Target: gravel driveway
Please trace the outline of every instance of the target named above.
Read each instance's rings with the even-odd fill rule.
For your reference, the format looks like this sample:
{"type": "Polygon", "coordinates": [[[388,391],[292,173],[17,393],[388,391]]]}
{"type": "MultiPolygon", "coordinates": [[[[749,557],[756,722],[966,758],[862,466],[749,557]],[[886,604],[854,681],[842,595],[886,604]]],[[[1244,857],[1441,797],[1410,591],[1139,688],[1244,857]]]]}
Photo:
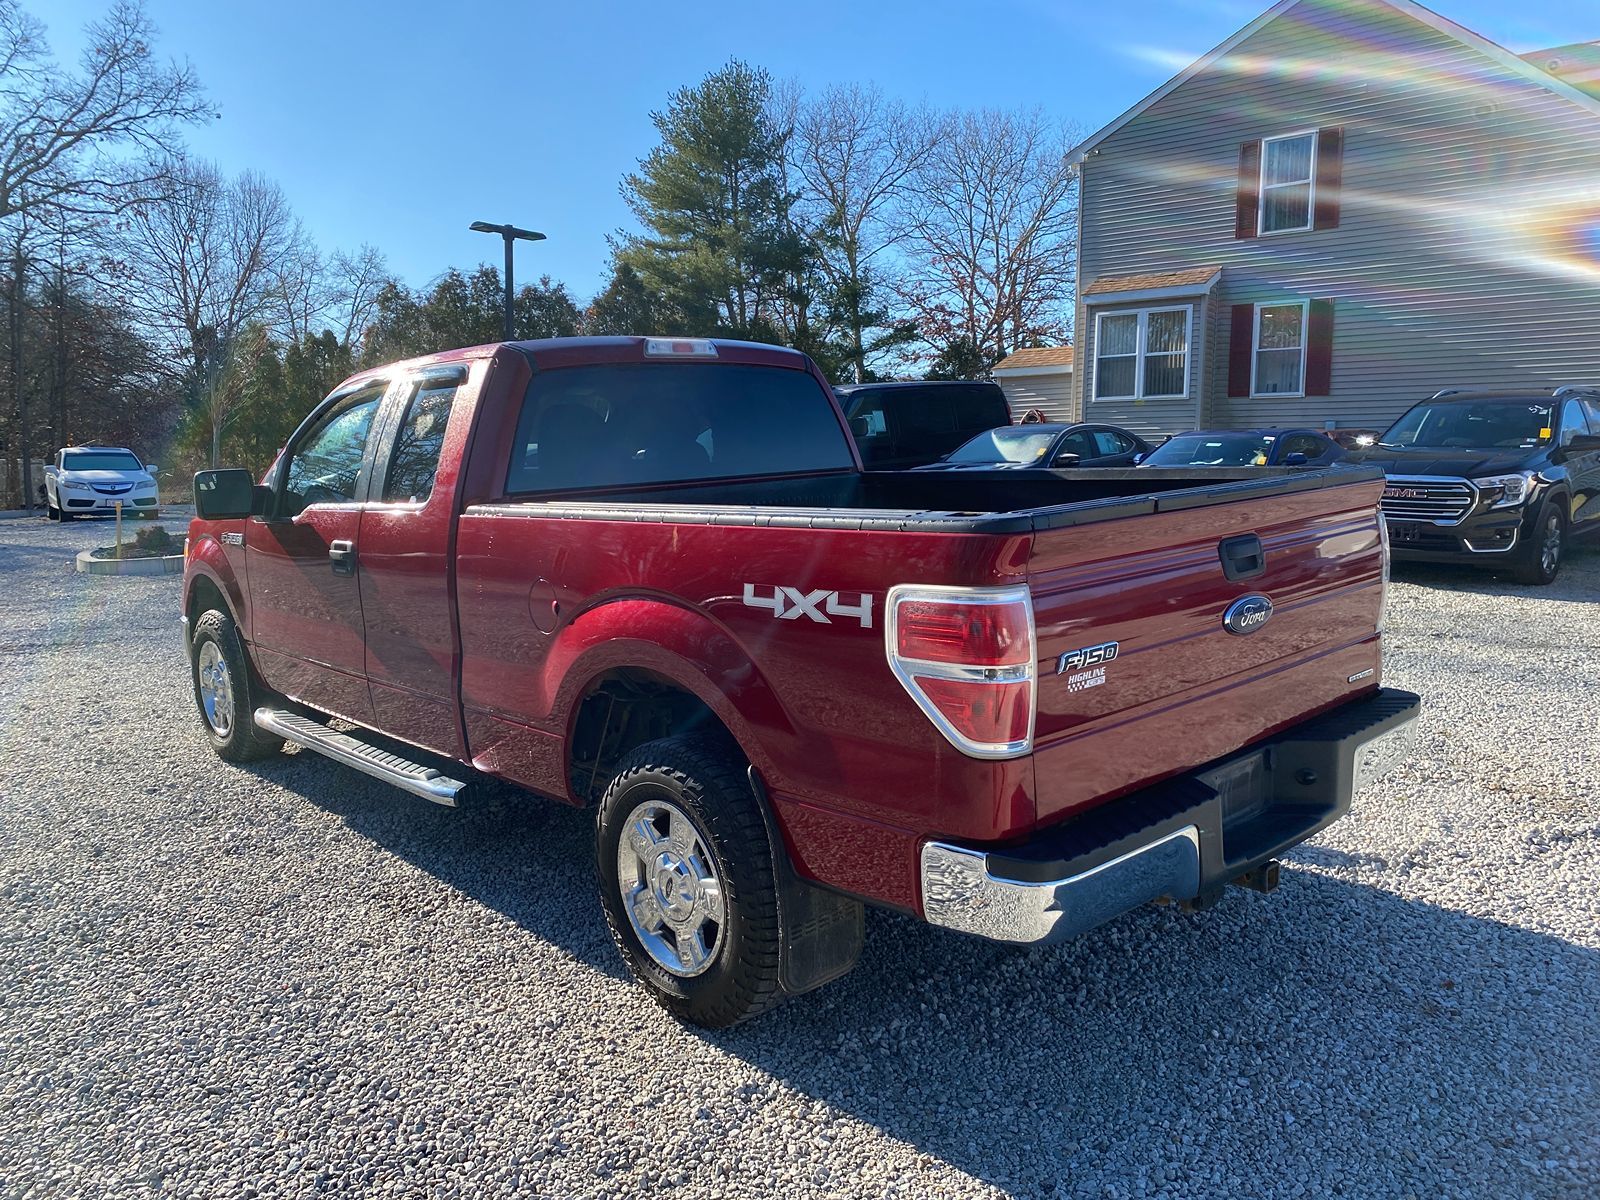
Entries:
{"type": "Polygon", "coordinates": [[[1600,554],[1575,557],[1559,586],[1542,591],[1446,570],[1404,572],[1392,596],[1389,682],[1423,692],[1429,706],[1415,761],[1362,798],[1354,815],[1293,855],[1274,897],[1239,892],[1197,917],[1146,909],[1059,949],[1010,951],[872,912],[864,961],[851,976],[748,1027],[712,1036],[672,1024],[623,978],[590,887],[589,815],[534,803],[501,811],[444,811],[307,754],[244,769],[222,765],[199,740],[176,623],[179,580],[71,575],[72,552],[108,540],[109,524],[0,521],[0,1196],[15,1198],[181,1196],[682,1197],[1256,1196],[1581,1197],[1600,1191],[1600,554]]]}

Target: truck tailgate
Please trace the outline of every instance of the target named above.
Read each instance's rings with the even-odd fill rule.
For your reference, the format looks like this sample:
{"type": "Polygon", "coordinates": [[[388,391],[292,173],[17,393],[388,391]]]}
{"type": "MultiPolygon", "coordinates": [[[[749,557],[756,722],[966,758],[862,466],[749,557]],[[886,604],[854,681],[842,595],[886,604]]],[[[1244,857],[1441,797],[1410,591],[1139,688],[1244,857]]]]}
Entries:
{"type": "Polygon", "coordinates": [[[1038,705],[1035,734],[1036,816],[1040,824],[1060,820],[1090,806],[1219,758],[1305,718],[1378,687],[1381,670],[1379,642],[1383,558],[1377,510],[1381,481],[1359,478],[1311,490],[1161,511],[1036,534],[1029,569],[1039,647],[1038,705]],[[1243,607],[1257,614],[1226,628],[1223,616],[1235,602],[1254,595],[1269,598],[1272,613],[1262,620],[1259,603],[1243,607]],[[1261,563],[1249,562],[1250,537],[1260,539],[1261,563]],[[1224,542],[1231,552],[1233,580],[1224,568],[1224,542]]]}

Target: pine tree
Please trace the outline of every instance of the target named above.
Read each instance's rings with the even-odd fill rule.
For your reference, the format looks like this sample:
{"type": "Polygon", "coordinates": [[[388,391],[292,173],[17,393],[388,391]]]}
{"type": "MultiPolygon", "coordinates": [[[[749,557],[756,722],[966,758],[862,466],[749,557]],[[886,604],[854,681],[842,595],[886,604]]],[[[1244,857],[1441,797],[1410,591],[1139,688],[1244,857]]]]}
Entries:
{"type": "Polygon", "coordinates": [[[687,333],[773,338],[786,278],[804,255],[785,219],[792,198],[783,189],[782,136],[774,127],[768,110],[772,87],[770,75],[734,59],[696,85],[673,92],[665,111],[651,114],[662,141],[623,182],[623,194],[647,232],[620,246],[618,259],[638,273],[646,293],[660,296],[667,309],[680,313],[687,333]]]}

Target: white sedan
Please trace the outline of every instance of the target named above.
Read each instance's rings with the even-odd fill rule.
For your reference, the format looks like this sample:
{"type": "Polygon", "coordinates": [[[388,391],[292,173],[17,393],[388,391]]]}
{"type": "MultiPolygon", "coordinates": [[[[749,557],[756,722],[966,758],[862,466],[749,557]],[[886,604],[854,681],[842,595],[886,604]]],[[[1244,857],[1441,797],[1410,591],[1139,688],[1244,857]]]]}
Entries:
{"type": "Polygon", "coordinates": [[[113,514],[120,500],[124,515],[159,516],[159,497],[155,466],[145,464],[127,448],[98,446],[62,448],[44,472],[44,480],[47,514],[50,519],[60,521],[79,514],[113,514]]]}

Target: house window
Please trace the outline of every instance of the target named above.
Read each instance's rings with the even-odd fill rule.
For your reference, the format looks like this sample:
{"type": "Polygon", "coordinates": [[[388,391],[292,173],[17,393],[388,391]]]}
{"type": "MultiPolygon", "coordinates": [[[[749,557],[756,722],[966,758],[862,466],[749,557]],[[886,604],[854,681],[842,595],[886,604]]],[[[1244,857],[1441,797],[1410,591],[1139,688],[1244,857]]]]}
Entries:
{"type": "Polygon", "coordinates": [[[1256,305],[1251,396],[1304,396],[1307,335],[1308,301],[1290,303],[1256,305]]]}
{"type": "Polygon", "coordinates": [[[1315,208],[1314,185],[1318,137],[1315,131],[1264,140],[1262,144],[1260,223],[1260,233],[1270,233],[1307,230],[1312,229],[1315,208]]]}
{"type": "Polygon", "coordinates": [[[1187,306],[1100,314],[1096,321],[1094,398],[1099,400],[1156,399],[1179,399],[1187,396],[1192,309],[1187,306]]]}

